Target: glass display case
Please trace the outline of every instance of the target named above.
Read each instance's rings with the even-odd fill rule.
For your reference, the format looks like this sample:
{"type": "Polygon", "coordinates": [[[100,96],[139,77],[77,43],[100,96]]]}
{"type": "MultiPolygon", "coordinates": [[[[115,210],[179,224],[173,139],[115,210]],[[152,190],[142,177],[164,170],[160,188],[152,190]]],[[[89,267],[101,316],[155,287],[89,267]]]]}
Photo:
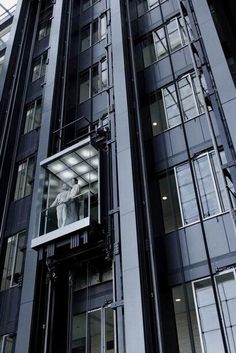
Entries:
{"type": "Polygon", "coordinates": [[[75,145],[68,148],[52,156],[41,162],[41,166],[46,170],[46,174],[40,224],[39,237],[33,240],[34,245],[44,242],[47,242],[61,236],[89,226],[93,222],[99,222],[100,215],[99,212],[99,202],[100,198],[99,191],[99,154],[88,138],[75,145]]]}

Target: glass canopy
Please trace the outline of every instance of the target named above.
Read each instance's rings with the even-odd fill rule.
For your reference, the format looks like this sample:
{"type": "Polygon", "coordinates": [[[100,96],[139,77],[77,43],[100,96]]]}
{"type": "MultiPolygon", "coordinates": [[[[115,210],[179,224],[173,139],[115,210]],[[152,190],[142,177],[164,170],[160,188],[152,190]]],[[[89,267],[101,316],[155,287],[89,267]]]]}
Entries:
{"type": "Polygon", "coordinates": [[[6,19],[12,16],[13,16],[16,7],[17,1],[18,0],[0,0],[0,22],[1,22],[6,19]]]}

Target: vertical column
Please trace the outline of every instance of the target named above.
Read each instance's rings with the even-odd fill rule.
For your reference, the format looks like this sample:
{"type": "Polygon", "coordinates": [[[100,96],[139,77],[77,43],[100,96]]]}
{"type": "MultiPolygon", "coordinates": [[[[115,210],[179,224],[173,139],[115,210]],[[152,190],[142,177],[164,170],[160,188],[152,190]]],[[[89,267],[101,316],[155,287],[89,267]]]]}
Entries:
{"type": "Polygon", "coordinates": [[[120,0],[111,0],[111,26],[113,35],[112,38],[114,87],[116,118],[117,152],[118,174],[119,199],[120,203],[120,219],[121,241],[122,265],[124,302],[125,336],[126,353],[144,353],[145,349],[142,302],[139,263],[136,217],[133,182],[134,184],[131,157],[131,146],[129,130],[128,111],[127,90],[125,74],[125,65],[124,50],[122,30],[122,18],[120,0]]]}
{"type": "Polygon", "coordinates": [[[50,39],[48,57],[48,63],[45,78],[45,82],[43,98],[42,117],[36,168],[33,194],[28,237],[28,241],[25,264],[24,278],[19,313],[19,317],[17,335],[15,349],[15,353],[30,352],[30,338],[33,310],[34,294],[36,281],[37,259],[37,253],[31,249],[31,240],[37,235],[38,231],[39,220],[41,200],[38,196],[42,197],[43,193],[43,187],[44,181],[40,177],[40,161],[47,157],[50,132],[50,128],[54,87],[55,83],[59,42],[60,27],[62,18],[63,1],[57,1],[54,5],[53,12],[53,16],[50,35],[50,39]]]}

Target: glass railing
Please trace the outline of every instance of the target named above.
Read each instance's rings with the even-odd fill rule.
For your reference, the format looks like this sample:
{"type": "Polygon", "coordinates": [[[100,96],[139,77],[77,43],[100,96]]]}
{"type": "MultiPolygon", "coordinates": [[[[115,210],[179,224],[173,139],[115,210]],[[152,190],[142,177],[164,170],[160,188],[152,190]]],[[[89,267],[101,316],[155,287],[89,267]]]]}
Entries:
{"type": "Polygon", "coordinates": [[[91,191],[85,191],[71,199],[65,202],[60,202],[52,206],[45,209],[41,212],[41,224],[40,235],[46,234],[56,230],[62,229],[72,224],[78,223],[78,229],[80,228],[78,222],[88,217],[92,221],[98,221],[98,194],[96,194],[91,191]]]}

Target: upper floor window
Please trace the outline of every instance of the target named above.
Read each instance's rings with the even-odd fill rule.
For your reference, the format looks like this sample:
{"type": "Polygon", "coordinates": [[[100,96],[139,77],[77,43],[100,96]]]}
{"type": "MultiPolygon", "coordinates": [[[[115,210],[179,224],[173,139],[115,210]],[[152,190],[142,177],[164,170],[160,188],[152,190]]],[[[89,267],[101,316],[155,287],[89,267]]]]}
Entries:
{"type": "Polygon", "coordinates": [[[81,46],[80,48],[81,52],[87,49],[94,44],[100,40],[102,40],[106,35],[106,14],[104,14],[88,25],[84,27],[81,31],[81,46]]]}
{"type": "Polygon", "coordinates": [[[87,70],[81,73],[80,78],[80,96],[79,101],[80,103],[90,98],[104,89],[108,86],[108,77],[107,62],[106,58],[104,58],[98,63],[93,66],[87,70]]]}
{"type": "MultiPolygon", "coordinates": [[[[187,35],[185,27],[182,18],[175,18],[165,25],[166,28],[162,27],[153,31],[152,33],[149,33],[147,37],[142,41],[141,46],[142,44],[143,63],[144,67],[146,67],[168,55],[168,47],[171,53],[172,52],[182,47],[187,44],[187,35]]],[[[191,27],[188,24],[188,31],[191,39],[192,38],[191,27]]],[[[186,16],[186,23],[188,23],[188,19],[186,16]]]]}
{"type": "Polygon", "coordinates": [[[0,336],[0,353],[12,353],[13,349],[14,337],[13,335],[2,335],[4,336],[0,336]]]}
{"type": "MultiPolygon", "coordinates": [[[[194,172],[194,181],[193,181],[189,163],[185,163],[171,170],[159,179],[159,183],[165,231],[168,232],[179,227],[192,223],[199,220],[199,215],[193,182],[196,183],[198,196],[200,202],[201,214],[203,218],[206,218],[220,213],[228,209],[229,207],[225,193],[223,177],[220,172],[220,167],[217,162],[215,152],[211,152],[205,153],[192,161],[194,172]]],[[[222,161],[225,159],[223,151],[221,154],[222,161]]],[[[232,184],[228,186],[232,189],[232,184]]]]}
{"type": "Polygon", "coordinates": [[[32,104],[27,105],[25,113],[25,121],[24,134],[25,134],[39,127],[40,127],[41,121],[41,99],[38,99],[31,103],[32,104]]]}
{"type": "Polygon", "coordinates": [[[158,5],[161,3],[165,2],[167,0],[136,0],[137,2],[137,7],[138,15],[140,16],[142,15],[149,10],[158,5]]]}
{"type": "MultiPolygon", "coordinates": [[[[202,92],[195,74],[193,73],[184,76],[177,81],[175,86],[174,82],[170,85],[157,92],[149,98],[148,111],[152,126],[152,131],[154,136],[165,130],[173,127],[181,123],[181,112],[182,112],[184,122],[199,115],[204,113],[204,104],[202,92]],[[179,108],[180,103],[182,109],[179,108]],[[177,89],[179,94],[177,95],[177,89]]],[[[202,87],[206,90],[206,83],[204,78],[202,75],[201,80],[202,87]]]]}
{"type": "Polygon", "coordinates": [[[18,284],[22,276],[23,270],[24,260],[26,248],[26,233],[27,232],[23,231],[12,236],[7,239],[7,246],[6,251],[3,271],[1,283],[1,290],[5,290],[18,284]]]}
{"type": "Polygon", "coordinates": [[[32,157],[25,160],[18,165],[18,169],[16,183],[15,193],[14,200],[17,200],[29,195],[32,193],[32,185],[34,173],[34,169],[35,161],[34,157],[32,157]]]}
{"type": "Polygon", "coordinates": [[[100,0],[82,0],[81,3],[82,3],[81,6],[81,10],[84,11],[86,10],[94,4],[100,0]]]}
{"type": "Polygon", "coordinates": [[[6,44],[8,40],[10,35],[11,25],[10,25],[6,27],[0,31],[0,50],[4,49],[6,46],[6,44]]]}
{"type": "Polygon", "coordinates": [[[47,21],[42,22],[39,24],[38,33],[38,39],[39,41],[44,38],[48,36],[49,36],[51,27],[51,20],[49,19],[45,20],[47,21]]]}
{"type": "Polygon", "coordinates": [[[45,75],[46,66],[47,58],[47,53],[45,53],[33,61],[32,68],[32,82],[36,81],[37,80],[45,75]]]}

